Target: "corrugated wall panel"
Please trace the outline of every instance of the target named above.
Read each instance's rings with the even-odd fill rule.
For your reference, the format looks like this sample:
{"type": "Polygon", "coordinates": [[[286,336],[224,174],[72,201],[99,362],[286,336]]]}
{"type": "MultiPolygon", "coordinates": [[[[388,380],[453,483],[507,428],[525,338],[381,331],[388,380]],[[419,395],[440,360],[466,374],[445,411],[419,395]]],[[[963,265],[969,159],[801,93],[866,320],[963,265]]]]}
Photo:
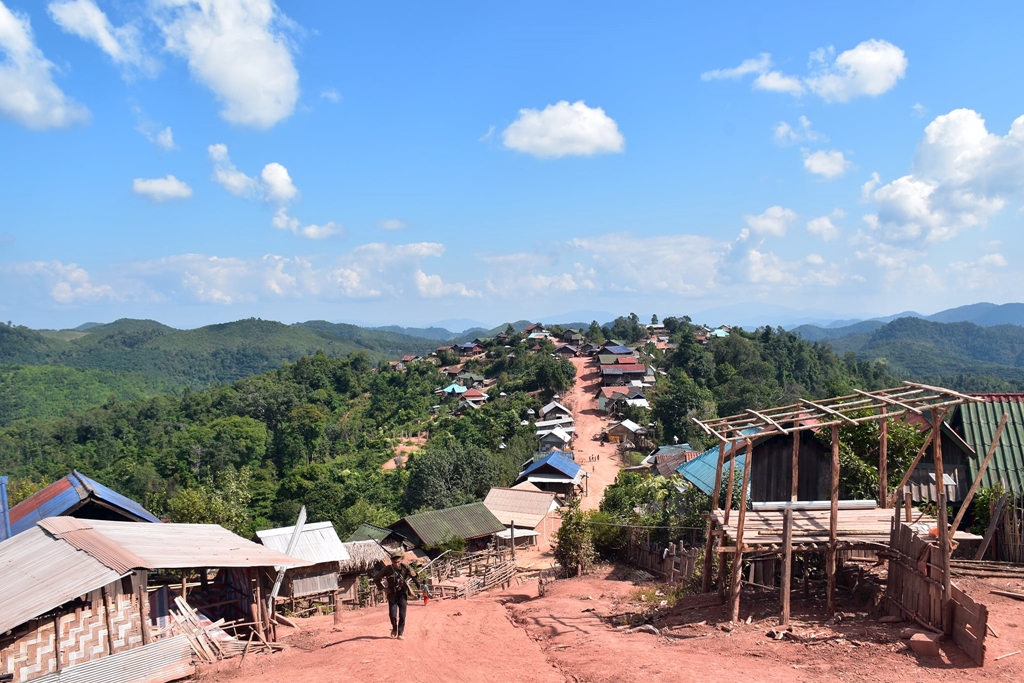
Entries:
{"type": "Polygon", "coordinates": [[[187,636],[179,635],[144,646],[68,668],[61,672],[30,679],[35,683],[165,683],[192,675],[195,670],[192,660],[192,653],[187,636]]]}

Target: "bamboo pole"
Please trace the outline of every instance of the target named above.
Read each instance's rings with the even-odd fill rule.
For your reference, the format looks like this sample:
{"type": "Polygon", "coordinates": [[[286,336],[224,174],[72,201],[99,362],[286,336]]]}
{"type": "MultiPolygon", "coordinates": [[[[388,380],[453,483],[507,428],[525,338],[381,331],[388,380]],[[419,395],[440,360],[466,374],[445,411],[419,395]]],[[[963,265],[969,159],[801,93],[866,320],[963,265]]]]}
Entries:
{"type": "Polygon", "coordinates": [[[947,623],[946,607],[951,597],[950,551],[947,502],[942,456],[941,437],[941,427],[944,416],[944,411],[934,410],[932,414],[932,432],[937,435],[933,440],[933,455],[937,488],[937,510],[938,536],[941,564],[943,573],[942,582],[943,586],[942,601],[942,622],[944,631],[950,631],[952,625],[947,623]]]}
{"type": "Polygon", "coordinates": [[[879,506],[884,509],[888,507],[888,500],[887,479],[888,475],[887,466],[888,444],[888,421],[885,417],[887,410],[884,406],[880,411],[883,416],[880,426],[879,457],[879,506]]]}
{"type": "Polygon", "coordinates": [[[729,473],[726,491],[724,522],[725,525],[728,525],[730,519],[733,503],[733,494],[735,475],[735,465],[737,446],[733,446],[729,461],[729,473]]]}
{"type": "Polygon", "coordinates": [[[738,512],[736,538],[736,549],[733,560],[731,592],[731,621],[735,622],[739,620],[740,599],[743,546],[743,539],[746,511],[747,499],[752,461],[752,441],[748,438],[746,442],[746,454],[741,495],[738,512]]]}
{"type": "MultiPolygon", "coordinates": [[[[702,576],[702,593],[708,593],[711,589],[711,575],[713,567],[713,556],[715,521],[713,515],[709,515],[702,576]]],[[[724,465],[725,447],[725,440],[719,440],[719,455],[716,470],[715,487],[712,493],[711,509],[712,513],[718,510],[718,498],[721,485],[722,470],[724,465]]],[[[723,559],[719,562],[724,564],[723,559]]]]}
{"type": "Polygon", "coordinates": [[[835,615],[836,609],[836,601],[835,597],[836,581],[837,538],[838,516],[839,474],[839,431],[838,424],[833,424],[831,432],[832,450],[831,477],[831,500],[829,524],[829,542],[826,554],[827,602],[827,612],[829,616],[835,615]]]}
{"type": "Polygon", "coordinates": [[[951,531],[955,533],[971,503],[973,498],[981,483],[984,474],[993,456],[1009,417],[1008,413],[1004,412],[999,425],[976,477],[967,495],[961,505],[960,509],[951,526],[951,531]]]}
{"type": "Polygon", "coordinates": [[[794,421],[794,426],[791,461],[791,474],[792,478],[791,485],[791,501],[797,501],[799,492],[799,457],[801,437],[801,432],[799,429],[799,422],[794,421]]]}
{"type": "Polygon", "coordinates": [[[790,613],[791,583],[792,575],[792,537],[793,511],[790,507],[783,511],[784,529],[783,543],[784,551],[781,585],[781,612],[780,625],[785,626],[789,625],[790,613]]]}

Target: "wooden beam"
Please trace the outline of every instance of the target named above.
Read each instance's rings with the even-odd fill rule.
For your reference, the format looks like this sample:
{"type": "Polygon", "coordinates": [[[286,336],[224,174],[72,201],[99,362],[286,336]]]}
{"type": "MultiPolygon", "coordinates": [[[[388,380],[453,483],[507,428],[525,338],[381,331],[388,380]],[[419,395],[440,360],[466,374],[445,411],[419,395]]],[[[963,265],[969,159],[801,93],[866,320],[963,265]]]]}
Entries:
{"type": "Polygon", "coordinates": [[[752,461],[752,451],[753,447],[752,440],[748,438],[746,442],[746,456],[739,509],[737,520],[736,541],[736,550],[733,561],[730,603],[731,622],[739,622],[740,595],[742,587],[741,578],[743,547],[743,539],[746,511],[747,499],[752,461]]]}
{"type": "Polygon", "coordinates": [[[840,462],[839,458],[840,446],[838,425],[833,423],[831,433],[832,456],[831,471],[831,502],[829,522],[829,541],[826,553],[827,605],[827,614],[832,617],[836,611],[836,603],[835,596],[836,588],[837,534],[838,522],[839,472],[840,462]]]}
{"type": "Polygon", "coordinates": [[[791,501],[797,501],[799,492],[799,459],[801,436],[801,431],[798,429],[793,432],[793,436],[791,460],[791,501]]]}
{"type": "Polygon", "coordinates": [[[998,527],[1005,506],[1008,498],[1008,493],[1003,493],[994,507],[990,521],[985,534],[976,555],[975,560],[982,560],[998,527]]]}
{"type": "Polygon", "coordinates": [[[894,491],[890,500],[891,504],[895,505],[896,498],[906,485],[923,456],[932,440],[934,435],[934,430],[929,430],[928,436],[905,473],[900,483],[894,491]]]}
{"type": "Polygon", "coordinates": [[[713,429],[696,418],[692,418],[694,423],[701,427],[703,429],[710,435],[714,436],[720,440],[727,440],[726,438],[713,429]]]}
{"type": "Polygon", "coordinates": [[[908,410],[920,415],[922,411],[915,407],[880,394],[872,394],[854,388],[855,393],[879,400],[885,403],[908,410]]]}
{"type": "Polygon", "coordinates": [[[1009,417],[1008,413],[1004,412],[992,442],[980,467],[978,473],[951,526],[951,531],[955,533],[970,505],[974,496],[980,485],[984,474],[998,444],[1009,417]]]}
{"type": "MultiPolygon", "coordinates": [[[[705,546],[704,571],[702,578],[702,593],[710,592],[711,586],[711,572],[713,567],[712,552],[714,540],[712,532],[715,524],[713,515],[709,515],[708,528],[708,533],[705,546]]],[[[721,487],[722,470],[724,463],[726,441],[722,438],[719,442],[719,451],[715,479],[715,488],[712,494],[711,512],[718,511],[719,492],[721,487]]],[[[724,588],[720,585],[719,589],[720,593],[724,588]]]]}
{"type": "Polygon", "coordinates": [[[947,607],[952,595],[950,568],[950,553],[947,500],[942,457],[941,426],[945,415],[945,411],[932,410],[932,432],[939,434],[933,441],[933,456],[937,489],[937,511],[936,511],[940,560],[943,573],[942,622],[944,631],[951,633],[952,626],[947,616],[947,607]]]}
{"type": "Polygon", "coordinates": [[[760,419],[769,423],[775,427],[779,430],[784,434],[788,434],[790,432],[774,420],[767,416],[751,409],[747,409],[746,412],[751,414],[760,419]]]}
{"type": "Polygon", "coordinates": [[[965,401],[974,402],[982,402],[983,399],[966,395],[946,388],[939,387],[908,381],[901,382],[905,385],[931,391],[948,396],[954,396],[965,401]]]}
{"type": "Polygon", "coordinates": [[[837,417],[845,421],[850,424],[858,424],[854,420],[837,411],[822,405],[801,398],[801,403],[837,417]]]}
{"type": "Polygon", "coordinates": [[[733,494],[735,475],[736,456],[739,445],[734,445],[729,458],[729,467],[728,480],[726,486],[726,490],[724,524],[728,525],[733,502],[733,494]]]}
{"type": "Polygon", "coordinates": [[[887,466],[888,444],[888,420],[886,414],[887,410],[883,407],[880,412],[883,417],[880,426],[879,457],[879,504],[882,509],[887,508],[888,498],[887,482],[888,472],[887,466]]]}
{"type": "Polygon", "coordinates": [[[783,511],[783,562],[781,582],[781,609],[780,626],[788,626],[790,617],[790,601],[792,570],[792,549],[793,511],[790,507],[783,511]]]}

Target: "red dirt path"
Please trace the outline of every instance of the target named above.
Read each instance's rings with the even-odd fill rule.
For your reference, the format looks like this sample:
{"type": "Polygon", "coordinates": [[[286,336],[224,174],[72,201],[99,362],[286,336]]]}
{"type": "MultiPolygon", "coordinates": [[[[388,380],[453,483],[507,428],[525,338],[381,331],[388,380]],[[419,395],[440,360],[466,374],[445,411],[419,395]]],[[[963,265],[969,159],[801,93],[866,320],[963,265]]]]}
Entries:
{"type": "Polygon", "coordinates": [[[572,358],[572,362],[576,368],[577,374],[574,386],[564,397],[563,404],[574,412],[576,436],[573,446],[576,461],[590,474],[588,495],[582,499],[581,507],[585,510],[597,509],[603,497],[604,489],[613,483],[623,465],[618,457],[614,446],[593,440],[614,422],[597,409],[596,393],[600,384],[600,374],[592,358],[572,358]]]}

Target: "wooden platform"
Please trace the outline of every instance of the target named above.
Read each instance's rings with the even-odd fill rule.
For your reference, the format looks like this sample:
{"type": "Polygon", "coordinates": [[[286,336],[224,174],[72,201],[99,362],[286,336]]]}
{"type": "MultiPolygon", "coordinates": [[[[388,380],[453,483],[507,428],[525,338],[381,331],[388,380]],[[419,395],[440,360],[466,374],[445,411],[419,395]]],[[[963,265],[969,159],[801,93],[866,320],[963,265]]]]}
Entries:
{"type": "MultiPolygon", "coordinates": [[[[902,510],[874,508],[838,510],[837,538],[839,550],[850,550],[888,547],[894,514],[902,514],[902,510]]],[[[783,538],[783,511],[746,511],[743,544],[745,553],[774,552],[781,550],[783,538]]],[[[793,548],[795,552],[810,551],[823,551],[828,547],[830,511],[826,510],[793,510],[793,548]]],[[[724,540],[719,552],[733,552],[736,540],[738,513],[734,509],[730,514],[729,525],[724,525],[724,511],[712,512],[716,530],[724,530],[724,540]]],[[[951,537],[957,541],[980,539],[978,536],[964,532],[958,532],[951,537]]],[[[925,515],[920,517],[919,524],[935,525],[935,517],[925,515]]],[[[915,511],[914,515],[915,521],[921,513],[915,511]]]]}

